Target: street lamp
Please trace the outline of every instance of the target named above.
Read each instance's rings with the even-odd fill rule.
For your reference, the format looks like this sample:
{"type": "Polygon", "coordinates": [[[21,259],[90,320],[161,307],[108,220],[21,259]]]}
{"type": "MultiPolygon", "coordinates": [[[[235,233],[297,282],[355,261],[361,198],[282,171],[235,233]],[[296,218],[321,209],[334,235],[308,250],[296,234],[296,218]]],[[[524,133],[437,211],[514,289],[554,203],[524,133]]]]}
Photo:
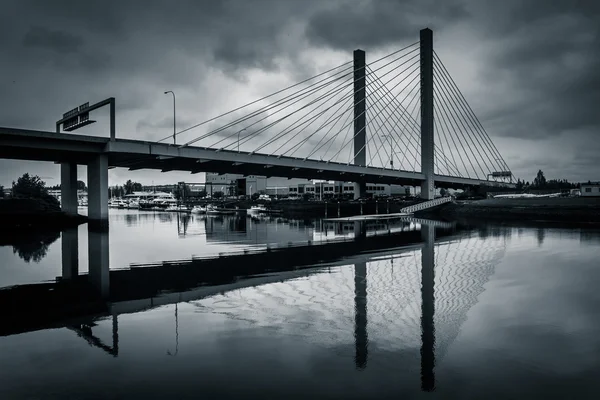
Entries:
{"type": "Polygon", "coordinates": [[[176,102],[175,95],[173,91],[165,91],[164,94],[166,94],[171,93],[173,97],[173,136],[174,144],[176,144],[176,102]]]}
{"type": "Polygon", "coordinates": [[[240,136],[241,132],[245,131],[247,129],[245,128],[239,131],[238,132],[238,139],[237,148],[239,154],[240,151],[239,146],[240,140],[240,136]]]}
{"type": "Polygon", "coordinates": [[[384,137],[386,137],[388,140],[390,144],[390,168],[393,169],[393,148],[391,139],[391,135],[384,134],[379,136],[384,137]]]}

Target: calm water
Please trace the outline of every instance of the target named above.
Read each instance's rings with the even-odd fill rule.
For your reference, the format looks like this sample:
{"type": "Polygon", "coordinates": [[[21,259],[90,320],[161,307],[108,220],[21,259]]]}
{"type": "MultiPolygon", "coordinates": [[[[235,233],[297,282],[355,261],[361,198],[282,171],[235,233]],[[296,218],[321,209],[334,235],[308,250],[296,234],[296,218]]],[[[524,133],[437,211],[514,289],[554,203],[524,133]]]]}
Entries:
{"type": "Polygon", "coordinates": [[[40,234],[34,240],[0,248],[0,295],[8,293],[2,306],[0,346],[0,399],[243,398],[361,399],[372,398],[511,399],[599,399],[595,383],[600,367],[600,230],[492,226],[445,229],[422,225],[418,221],[370,227],[356,240],[354,226],[333,227],[318,221],[292,221],[280,218],[259,220],[243,217],[200,217],[178,218],[176,214],[111,210],[109,234],[88,233],[86,224],[71,232],[40,234]],[[67,318],[59,313],[78,302],[50,303],[60,283],[69,288],[91,281],[104,295],[104,310],[84,310],[67,318]]]}

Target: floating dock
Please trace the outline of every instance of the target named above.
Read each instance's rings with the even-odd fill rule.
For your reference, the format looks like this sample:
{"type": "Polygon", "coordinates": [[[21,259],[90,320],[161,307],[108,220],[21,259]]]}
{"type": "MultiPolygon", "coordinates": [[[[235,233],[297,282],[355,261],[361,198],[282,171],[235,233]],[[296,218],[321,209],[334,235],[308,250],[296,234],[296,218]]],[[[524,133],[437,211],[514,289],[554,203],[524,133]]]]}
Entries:
{"type": "Polygon", "coordinates": [[[403,218],[412,216],[412,213],[392,213],[388,214],[382,214],[360,215],[348,217],[334,218],[326,218],[322,220],[325,222],[348,222],[367,221],[371,221],[390,220],[403,218]]]}

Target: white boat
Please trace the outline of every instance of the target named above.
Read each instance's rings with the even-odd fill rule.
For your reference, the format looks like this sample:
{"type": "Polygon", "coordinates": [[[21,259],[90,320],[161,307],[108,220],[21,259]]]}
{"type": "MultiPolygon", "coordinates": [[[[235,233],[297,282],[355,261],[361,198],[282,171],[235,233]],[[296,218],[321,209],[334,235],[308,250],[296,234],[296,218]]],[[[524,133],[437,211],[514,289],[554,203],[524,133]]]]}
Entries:
{"type": "Polygon", "coordinates": [[[199,214],[204,214],[207,212],[207,208],[202,206],[194,206],[191,211],[192,213],[199,214]]]}
{"type": "Polygon", "coordinates": [[[252,206],[248,209],[247,213],[253,215],[254,215],[267,212],[267,209],[265,205],[261,204],[253,206],[252,206]]]}

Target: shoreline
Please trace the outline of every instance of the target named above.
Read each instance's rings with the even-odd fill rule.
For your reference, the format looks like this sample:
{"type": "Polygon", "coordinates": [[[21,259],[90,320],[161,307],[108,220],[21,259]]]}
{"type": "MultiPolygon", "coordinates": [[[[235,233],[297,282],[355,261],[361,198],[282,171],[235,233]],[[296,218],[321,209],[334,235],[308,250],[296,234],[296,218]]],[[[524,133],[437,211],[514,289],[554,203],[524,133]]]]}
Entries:
{"type": "Polygon", "coordinates": [[[427,216],[452,220],[468,219],[494,222],[505,221],[513,221],[545,223],[559,222],[564,223],[589,224],[600,224],[600,198],[539,198],[537,199],[490,199],[452,203],[447,204],[434,210],[426,210],[415,214],[423,217],[427,216]]]}

